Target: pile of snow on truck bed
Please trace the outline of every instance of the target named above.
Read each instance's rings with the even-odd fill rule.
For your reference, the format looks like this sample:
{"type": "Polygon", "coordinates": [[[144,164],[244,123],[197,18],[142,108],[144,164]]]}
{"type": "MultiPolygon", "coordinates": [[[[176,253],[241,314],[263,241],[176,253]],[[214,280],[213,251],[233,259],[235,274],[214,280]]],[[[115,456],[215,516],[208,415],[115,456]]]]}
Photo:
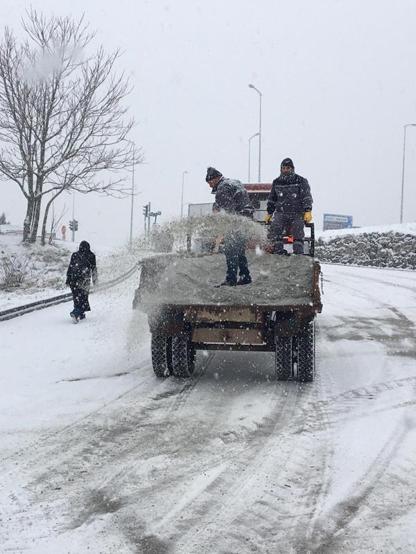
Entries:
{"type": "Polygon", "coordinates": [[[157,256],[144,260],[142,264],[142,273],[139,291],[139,302],[145,311],[147,306],[162,305],[220,305],[245,306],[249,305],[266,306],[311,305],[313,293],[313,259],[308,256],[293,255],[289,256],[280,256],[263,253],[259,255],[248,253],[248,262],[253,281],[250,285],[231,287],[223,286],[218,288],[214,287],[224,280],[226,270],[225,255],[215,254],[197,257],[189,257],[182,255],[173,255],[157,256]]]}

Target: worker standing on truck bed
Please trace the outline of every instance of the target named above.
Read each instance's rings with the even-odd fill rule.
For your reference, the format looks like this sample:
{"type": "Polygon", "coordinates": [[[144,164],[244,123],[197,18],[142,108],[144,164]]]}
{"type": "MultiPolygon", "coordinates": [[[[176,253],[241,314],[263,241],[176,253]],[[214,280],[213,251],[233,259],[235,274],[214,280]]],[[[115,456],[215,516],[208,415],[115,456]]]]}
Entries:
{"type": "Polygon", "coordinates": [[[269,237],[274,247],[275,254],[285,254],[286,252],[283,247],[283,239],[284,233],[290,229],[290,233],[293,237],[294,241],[293,246],[293,254],[304,254],[304,223],[310,223],[312,220],[312,197],[307,179],[295,173],[293,161],[289,158],[285,158],[281,163],[281,171],[280,176],[275,179],[272,184],[272,188],[268,199],[267,212],[265,219],[266,224],[271,223],[269,237]]]}
{"type": "MultiPolygon", "coordinates": [[[[253,209],[247,192],[240,181],[226,178],[216,169],[212,167],[208,167],[206,176],[206,180],[215,195],[215,202],[213,206],[213,211],[216,212],[223,210],[228,213],[252,217],[253,213],[253,209]]],[[[235,229],[227,232],[224,237],[224,252],[226,257],[227,271],[225,281],[217,286],[228,286],[245,285],[252,282],[245,253],[245,239],[242,235],[241,231],[235,229]],[[237,274],[239,270],[239,278],[237,281],[237,274]]]]}

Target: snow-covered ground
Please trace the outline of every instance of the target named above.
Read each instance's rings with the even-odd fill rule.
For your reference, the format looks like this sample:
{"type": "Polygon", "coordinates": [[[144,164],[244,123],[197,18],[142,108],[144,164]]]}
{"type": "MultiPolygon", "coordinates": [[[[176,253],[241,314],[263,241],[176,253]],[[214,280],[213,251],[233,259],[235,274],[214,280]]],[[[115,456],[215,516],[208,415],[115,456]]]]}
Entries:
{"type": "Polygon", "coordinates": [[[416,552],[416,414],[416,326],[415,273],[324,265],[324,310],[317,320],[317,380],[309,385],[273,380],[273,355],[266,353],[198,353],[196,374],[192,380],[158,380],[151,371],[146,318],[130,309],[136,277],[109,291],[92,296],[92,311],[85,322],[73,326],[68,319],[69,305],[62,305],[1,323],[0,422],[1,458],[0,491],[2,551],[41,553],[147,553],[406,552],[416,552]]]}
{"type": "Polygon", "coordinates": [[[385,233],[392,232],[412,235],[416,235],[416,222],[409,222],[411,223],[395,224],[361,227],[348,229],[332,230],[321,231],[317,232],[317,237],[324,240],[328,240],[337,237],[348,235],[357,235],[365,233],[385,233]]]}
{"type": "MultiPolygon", "coordinates": [[[[0,311],[13,307],[58,295],[70,291],[65,285],[66,273],[72,251],[78,250],[79,242],[64,241],[56,240],[54,244],[42,246],[40,244],[28,245],[23,244],[21,234],[0,234],[0,311]],[[17,268],[21,267],[25,278],[19,287],[4,287],[4,270],[3,259],[12,260],[17,268]]],[[[96,255],[99,279],[101,283],[112,279],[129,270],[143,253],[136,247],[131,253],[126,246],[115,249],[106,245],[92,244],[92,248],[96,255]]]]}

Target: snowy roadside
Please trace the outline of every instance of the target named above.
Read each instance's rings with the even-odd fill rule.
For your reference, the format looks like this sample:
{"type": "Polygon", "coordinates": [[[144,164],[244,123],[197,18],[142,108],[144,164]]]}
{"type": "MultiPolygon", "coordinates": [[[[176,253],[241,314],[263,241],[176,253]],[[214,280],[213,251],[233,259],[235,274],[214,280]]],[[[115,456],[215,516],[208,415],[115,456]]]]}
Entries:
{"type": "Polygon", "coordinates": [[[121,394],[136,384],[135,370],[142,360],[148,359],[148,343],[147,320],[141,313],[132,311],[131,304],[138,278],[133,277],[109,291],[98,293],[91,298],[92,311],[80,325],[73,325],[69,317],[70,306],[65,304],[54,307],[3,323],[0,344],[2,355],[2,371],[0,375],[0,387],[2,394],[0,413],[0,432],[2,436],[2,459],[44,433],[62,428],[121,394]]]}
{"type": "Polygon", "coordinates": [[[326,231],[320,235],[315,245],[315,255],[323,262],[352,266],[396,268],[416,270],[416,224],[407,224],[355,229],[346,229],[335,231],[326,231]]]}
{"type": "MultiPolygon", "coordinates": [[[[24,275],[22,283],[17,287],[0,286],[0,311],[33,302],[68,292],[70,290],[65,286],[66,272],[71,253],[78,248],[78,243],[56,241],[54,245],[47,245],[43,247],[37,244],[28,246],[22,244],[20,236],[14,234],[0,235],[0,258],[13,261],[17,268],[22,268],[24,275]]],[[[128,271],[145,253],[136,248],[131,251],[126,247],[115,250],[104,245],[94,244],[92,249],[96,254],[99,280],[102,284],[128,271]]],[[[0,281],[4,276],[4,269],[0,265],[0,281]]]]}
{"type": "Polygon", "coordinates": [[[330,240],[337,237],[343,237],[349,235],[361,235],[365,233],[379,233],[379,234],[392,232],[396,233],[412,235],[416,236],[416,222],[408,222],[410,223],[397,224],[381,225],[373,226],[342,229],[335,230],[317,231],[316,237],[324,241],[330,240]]]}

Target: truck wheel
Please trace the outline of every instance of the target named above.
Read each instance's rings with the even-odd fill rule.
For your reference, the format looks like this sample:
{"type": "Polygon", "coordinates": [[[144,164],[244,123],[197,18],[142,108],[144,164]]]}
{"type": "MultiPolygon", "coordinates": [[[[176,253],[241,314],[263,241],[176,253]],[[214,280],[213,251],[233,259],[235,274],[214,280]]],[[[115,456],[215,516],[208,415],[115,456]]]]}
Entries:
{"type": "Polygon", "coordinates": [[[292,373],[292,337],[275,336],[275,362],[276,376],[278,380],[287,380],[291,377],[292,373]]]}
{"type": "Polygon", "coordinates": [[[298,351],[297,374],[298,381],[303,382],[312,382],[314,378],[315,352],[315,341],[314,322],[310,322],[298,335],[298,351]]]}
{"type": "Polygon", "coordinates": [[[193,374],[195,365],[195,350],[192,345],[188,334],[181,334],[173,337],[172,340],[172,369],[173,373],[176,377],[187,378],[193,374]]]}
{"type": "Polygon", "coordinates": [[[172,337],[167,336],[156,332],[157,333],[152,333],[151,340],[151,350],[152,364],[154,372],[158,377],[167,377],[172,374],[172,337]]]}

